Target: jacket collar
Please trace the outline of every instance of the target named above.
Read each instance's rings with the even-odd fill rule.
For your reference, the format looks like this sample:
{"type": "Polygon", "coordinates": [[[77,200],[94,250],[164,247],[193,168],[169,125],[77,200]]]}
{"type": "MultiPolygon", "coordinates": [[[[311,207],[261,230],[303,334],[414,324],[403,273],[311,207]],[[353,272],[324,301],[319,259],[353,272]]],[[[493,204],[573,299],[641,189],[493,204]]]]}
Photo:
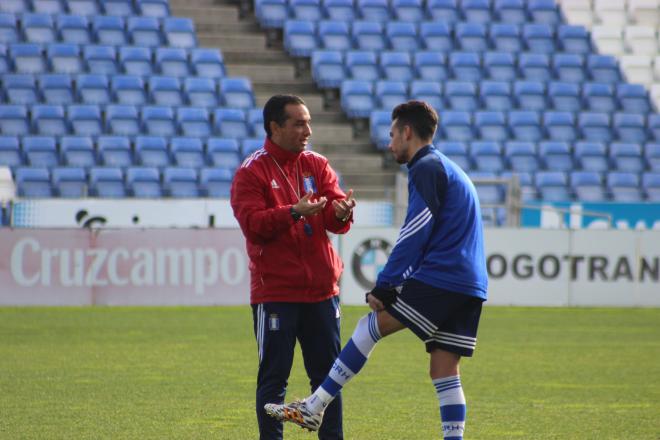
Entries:
{"type": "Polygon", "coordinates": [[[412,167],[417,161],[423,157],[428,154],[433,146],[430,144],[423,147],[419,150],[417,151],[413,157],[407,164],[408,169],[412,168],[412,167]]]}
{"type": "Polygon", "coordinates": [[[268,154],[272,155],[279,164],[283,165],[291,161],[294,161],[298,159],[301,153],[300,151],[296,153],[288,151],[284,149],[267,137],[265,142],[264,147],[268,154]]]}

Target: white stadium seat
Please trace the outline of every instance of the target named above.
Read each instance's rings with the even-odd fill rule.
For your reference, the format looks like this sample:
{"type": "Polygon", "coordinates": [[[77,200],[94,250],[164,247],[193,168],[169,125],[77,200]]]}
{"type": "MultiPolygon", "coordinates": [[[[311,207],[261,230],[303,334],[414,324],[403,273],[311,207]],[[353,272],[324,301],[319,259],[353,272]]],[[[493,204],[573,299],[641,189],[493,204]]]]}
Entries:
{"type": "Polygon", "coordinates": [[[650,92],[653,103],[656,108],[660,108],[660,83],[655,83],[651,85],[651,90],[650,92]]]}
{"type": "Polygon", "coordinates": [[[653,82],[652,58],[650,56],[640,55],[625,55],[620,58],[621,66],[628,82],[649,85],[653,82]]]}
{"type": "Polygon", "coordinates": [[[592,38],[600,53],[609,55],[618,56],[625,54],[625,47],[622,32],[622,28],[615,26],[599,25],[592,28],[592,38]]]}
{"type": "Polygon", "coordinates": [[[568,22],[574,25],[581,25],[591,29],[592,24],[594,21],[594,15],[591,2],[590,0],[563,0],[562,2],[561,8],[568,22]]]}
{"type": "Polygon", "coordinates": [[[627,26],[624,31],[624,36],[627,46],[628,52],[640,55],[646,55],[653,56],[658,53],[658,42],[656,29],[652,27],[648,26],[634,25],[636,26],[627,26]]]}
{"type": "Polygon", "coordinates": [[[630,19],[636,24],[657,27],[660,23],[660,0],[628,0],[628,14],[630,19]]]}
{"type": "Polygon", "coordinates": [[[596,16],[601,24],[609,25],[622,26],[628,22],[625,7],[625,2],[622,0],[594,0],[594,9],[596,16]]]}

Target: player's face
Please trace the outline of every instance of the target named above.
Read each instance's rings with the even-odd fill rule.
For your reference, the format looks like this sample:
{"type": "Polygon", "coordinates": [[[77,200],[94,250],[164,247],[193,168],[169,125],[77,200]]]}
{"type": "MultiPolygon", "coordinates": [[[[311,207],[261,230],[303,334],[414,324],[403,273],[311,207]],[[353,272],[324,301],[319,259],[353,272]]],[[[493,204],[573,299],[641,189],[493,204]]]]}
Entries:
{"type": "Polygon", "coordinates": [[[311,125],[311,118],[308,110],[306,106],[298,104],[286,104],[285,111],[288,116],[284,124],[280,126],[276,123],[271,123],[271,139],[278,145],[284,149],[293,152],[300,152],[304,150],[312,134],[311,125]]]}
{"type": "Polygon", "coordinates": [[[400,164],[404,164],[408,162],[408,147],[405,141],[405,137],[406,127],[397,127],[396,120],[392,122],[390,129],[390,143],[388,148],[392,153],[396,162],[400,164]]]}

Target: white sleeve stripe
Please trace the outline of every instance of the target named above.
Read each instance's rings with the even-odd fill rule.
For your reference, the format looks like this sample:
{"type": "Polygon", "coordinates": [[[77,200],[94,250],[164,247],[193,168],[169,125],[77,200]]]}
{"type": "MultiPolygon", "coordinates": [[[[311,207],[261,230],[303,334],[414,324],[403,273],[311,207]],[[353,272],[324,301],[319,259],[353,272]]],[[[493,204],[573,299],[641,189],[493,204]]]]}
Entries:
{"type": "Polygon", "coordinates": [[[426,218],[423,223],[417,226],[414,230],[408,231],[404,234],[401,234],[397,240],[395,244],[396,245],[398,244],[407,238],[413,235],[425,226],[432,218],[432,214],[429,212],[426,218]]]}
{"type": "Polygon", "coordinates": [[[422,221],[423,217],[425,217],[429,211],[431,210],[427,207],[423,210],[412,219],[411,219],[409,223],[403,225],[401,229],[401,233],[403,233],[408,230],[412,228],[416,225],[417,222],[422,221]]]}

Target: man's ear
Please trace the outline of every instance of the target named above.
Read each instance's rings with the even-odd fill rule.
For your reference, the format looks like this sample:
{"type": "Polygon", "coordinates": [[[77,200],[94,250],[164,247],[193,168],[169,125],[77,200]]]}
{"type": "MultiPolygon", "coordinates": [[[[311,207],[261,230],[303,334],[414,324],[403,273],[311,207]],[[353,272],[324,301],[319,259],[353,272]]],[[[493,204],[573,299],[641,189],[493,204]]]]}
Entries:
{"type": "Polygon", "coordinates": [[[272,119],[269,123],[269,127],[270,129],[271,135],[276,133],[279,129],[280,127],[277,123],[276,121],[272,121],[272,119]]]}
{"type": "Polygon", "coordinates": [[[412,139],[413,135],[413,131],[411,126],[410,125],[406,125],[403,127],[404,131],[403,132],[404,138],[406,141],[410,141],[412,139]]]}

